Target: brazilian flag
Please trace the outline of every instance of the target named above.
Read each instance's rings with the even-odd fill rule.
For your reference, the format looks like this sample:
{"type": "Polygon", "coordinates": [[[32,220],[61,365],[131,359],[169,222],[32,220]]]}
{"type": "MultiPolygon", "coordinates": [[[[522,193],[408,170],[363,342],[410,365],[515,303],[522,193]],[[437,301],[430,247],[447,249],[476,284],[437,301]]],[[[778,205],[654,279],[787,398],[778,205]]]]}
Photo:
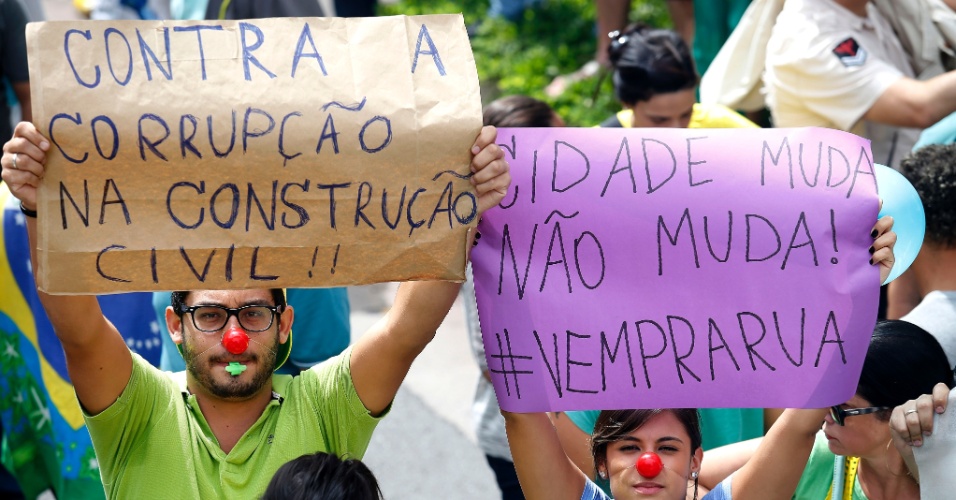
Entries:
{"type": "MultiPolygon", "coordinates": [[[[86,499],[105,498],[97,463],[80,408],[67,373],[63,351],[41,306],[34,286],[26,229],[26,220],[5,184],[0,183],[0,208],[3,214],[0,229],[0,420],[2,424],[2,464],[15,476],[26,498],[32,498],[49,489],[60,499],[86,499]]],[[[128,346],[153,364],[158,365],[161,351],[160,330],[153,308],[150,292],[102,296],[99,300],[104,313],[124,335],[128,346]]]]}

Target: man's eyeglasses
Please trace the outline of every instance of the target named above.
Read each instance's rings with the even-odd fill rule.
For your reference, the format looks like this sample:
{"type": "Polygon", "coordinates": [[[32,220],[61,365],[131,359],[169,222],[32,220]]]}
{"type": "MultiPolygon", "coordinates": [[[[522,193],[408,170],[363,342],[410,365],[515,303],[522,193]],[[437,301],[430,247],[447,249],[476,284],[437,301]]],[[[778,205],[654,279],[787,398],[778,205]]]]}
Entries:
{"type": "Polygon", "coordinates": [[[835,423],[841,426],[845,425],[845,421],[846,417],[851,416],[863,415],[891,409],[891,407],[884,406],[848,409],[844,409],[838,406],[832,406],[830,409],[830,414],[835,423]]]}
{"type": "Polygon", "coordinates": [[[248,332],[262,332],[267,330],[272,326],[275,315],[279,314],[281,309],[277,306],[259,305],[248,305],[237,308],[229,308],[219,305],[202,305],[185,307],[182,314],[190,313],[194,325],[197,330],[208,333],[214,333],[224,328],[232,315],[236,316],[240,326],[248,332]]]}

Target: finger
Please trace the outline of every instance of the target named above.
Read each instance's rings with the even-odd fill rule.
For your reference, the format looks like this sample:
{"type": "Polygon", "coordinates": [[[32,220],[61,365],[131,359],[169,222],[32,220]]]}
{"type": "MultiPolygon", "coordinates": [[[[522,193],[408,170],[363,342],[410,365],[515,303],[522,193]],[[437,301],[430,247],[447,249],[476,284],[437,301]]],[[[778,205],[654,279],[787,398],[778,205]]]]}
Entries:
{"type": "Polygon", "coordinates": [[[476,155],[487,146],[495,142],[497,135],[497,131],[495,127],[491,125],[482,127],[471,150],[473,155],[476,155]]]}
{"type": "Polygon", "coordinates": [[[933,398],[932,398],[936,413],[943,413],[946,409],[950,392],[949,387],[944,383],[938,383],[934,388],[932,394],[933,398]]]}
{"type": "Polygon", "coordinates": [[[892,216],[882,216],[876,223],[870,233],[873,238],[876,238],[888,231],[892,228],[894,221],[892,216]]]}
{"type": "Polygon", "coordinates": [[[480,169],[473,173],[470,180],[473,185],[477,186],[483,183],[490,181],[503,174],[510,171],[510,165],[502,158],[498,158],[484,165],[480,169]]]}
{"type": "MultiPolygon", "coordinates": [[[[471,166],[471,171],[476,175],[489,165],[495,161],[504,158],[504,151],[496,144],[490,144],[481,149],[472,159],[471,166]]],[[[476,184],[491,177],[492,175],[484,174],[486,178],[478,177],[483,180],[473,181],[473,184],[476,184]]]]}
{"type": "Polygon", "coordinates": [[[933,403],[933,396],[930,394],[925,394],[916,399],[916,405],[917,413],[912,415],[918,416],[919,426],[921,430],[922,436],[927,436],[931,435],[933,428],[933,421],[935,414],[935,409],[933,403]]]}
{"type": "Polygon", "coordinates": [[[487,210],[496,206],[507,196],[510,185],[510,174],[505,174],[503,177],[494,181],[495,185],[491,187],[490,183],[486,183],[480,186],[478,201],[478,207],[479,215],[484,214],[487,210]]]}
{"type": "Polygon", "coordinates": [[[898,237],[895,231],[890,230],[882,234],[877,238],[874,241],[872,248],[877,249],[885,248],[886,247],[893,248],[898,241],[898,237]]]}
{"type": "Polygon", "coordinates": [[[13,172],[24,172],[29,174],[38,178],[42,178],[45,171],[45,166],[28,155],[20,153],[4,153],[0,159],[0,163],[5,171],[9,170],[13,172]],[[16,154],[16,165],[14,169],[14,154],[16,154]]]}
{"type": "Polygon", "coordinates": [[[476,191],[480,197],[481,196],[492,191],[506,192],[510,183],[510,172],[504,169],[503,173],[487,181],[475,186],[476,191]]]}
{"type": "Polygon", "coordinates": [[[44,151],[48,151],[50,147],[50,143],[35,127],[33,123],[27,122],[19,122],[15,128],[14,133],[14,137],[21,137],[29,141],[44,151]]]}
{"type": "Polygon", "coordinates": [[[914,412],[913,404],[912,400],[903,406],[906,409],[903,413],[904,425],[905,431],[901,432],[901,434],[912,446],[919,447],[922,443],[922,432],[923,430],[921,426],[918,411],[914,412]]]}
{"type": "Polygon", "coordinates": [[[37,162],[28,156],[22,155],[18,155],[16,168],[13,168],[13,155],[5,153],[0,159],[0,163],[3,167],[3,176],[4,180],[11,183],[24,182],[31,178],[37,181],[41,178],[44,171],[43,165],[37,162]]]}
{"type": "Polygon", "coordinates": [[[25,138],[15,136],[5,143],[3,147],[5,159],[3,163],[4,168],[12,168],[12,158],[13,154],[18,154],[17,163],[17,169],[21,168],[23,158],[28,157],[41,163],[45,161],[45,152],[36,145],[25,138]]]}
{"type": "Polygon", "coordinates": [[[909,446],[912,441],[909,430],[907,426],[904,414],[905,405],[895,407],[890,418],[889,425],[891,432],[891,436],[897,448],[901,451],[909,446]]]}
{"type": "Polygon", "coordinates": [[[875,265],[879,265],[886,268],[891,268],[895,262],[895,257],[890,247],[884,247],[874,252],[871,257],[870,264],[875,265]]]}

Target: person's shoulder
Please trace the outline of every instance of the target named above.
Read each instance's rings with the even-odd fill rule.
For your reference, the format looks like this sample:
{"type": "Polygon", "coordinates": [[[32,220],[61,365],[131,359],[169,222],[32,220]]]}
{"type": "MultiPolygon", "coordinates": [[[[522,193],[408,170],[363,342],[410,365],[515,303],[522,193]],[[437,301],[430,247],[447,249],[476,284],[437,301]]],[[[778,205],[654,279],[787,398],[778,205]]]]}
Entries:
{"type": "Polygon", "coordinates": [[[830,0],[787,0],[777,19],[773,29],[802,26],[808,25],[814,27],[823,32],[846,26],[839,18],[846,13],[843,9],[830,0]]]}
{"type": "Polygon", "coordinates": [[[584,489],[582,493],[581,500],[611,500],[611,497],[604,493],[596,483],[589,478],[585,478],[585,482],[584,489]]]}
{"type": "Polygon", "coordinates": [[[620,113],[618,113],[609,117],[599,124],[599,128],[620,128],[624,127],[624,126],[619,116],[620,113]]]}
{"type": "MultiPolygon", "coordinates": [[[[273,375],[274,387],[282,387],[287,393],[293,393],[303,389],[308,390],[313,390],[321,387],[327,389],[351,384],[351,375],[350,362],[352,346],[348,346],[343,352],[305,370],[295,377],[279,375],[273,375]]],[[[276,389],[282,397],[287,395],[276,389]]]]}
{"type": "Polygon", "coordinates": [[[724,480],[708,493],[702,497],[702,500],[732,500],[732,492],[731,485],[733,476],[731,475],[724,480]]]}
{"type": "Polygon", "coordinates": [[[946,310],[956,307],[956,291],[949,291],[933,290],[925,295],[918,305],[900,319],[912,322],[912,318],[935,315],[941,309],[946,310]]]}
{"type": "Polygon", "coordinates": [[[767,47],[768,64],[781,64],[791,61],[804,61],[824,58],[835,45],[852,33],[851,29],[836,16],[832,6],[827,2],[816,0],[789,0],[774,25],[767,47]]]}

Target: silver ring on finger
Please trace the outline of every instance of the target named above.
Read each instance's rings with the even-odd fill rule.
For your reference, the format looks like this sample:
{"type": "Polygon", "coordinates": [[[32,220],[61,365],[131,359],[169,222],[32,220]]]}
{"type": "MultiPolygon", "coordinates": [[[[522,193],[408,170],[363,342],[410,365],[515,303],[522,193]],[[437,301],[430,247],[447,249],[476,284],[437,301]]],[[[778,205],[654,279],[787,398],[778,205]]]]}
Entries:
{"type": "Polygon", "coordinates": [[[918,412],[918,410],[914,409],[910,409],[912,410],[905,411],[904,414],[905,415],[913,414],[918,412]]]}
{"type": "Polygon", "coordinates": [[[12,159],[12,163],[11,168],[15,170],[18,170],[17,161],[18,153],[14,153],[12,159]]]}

